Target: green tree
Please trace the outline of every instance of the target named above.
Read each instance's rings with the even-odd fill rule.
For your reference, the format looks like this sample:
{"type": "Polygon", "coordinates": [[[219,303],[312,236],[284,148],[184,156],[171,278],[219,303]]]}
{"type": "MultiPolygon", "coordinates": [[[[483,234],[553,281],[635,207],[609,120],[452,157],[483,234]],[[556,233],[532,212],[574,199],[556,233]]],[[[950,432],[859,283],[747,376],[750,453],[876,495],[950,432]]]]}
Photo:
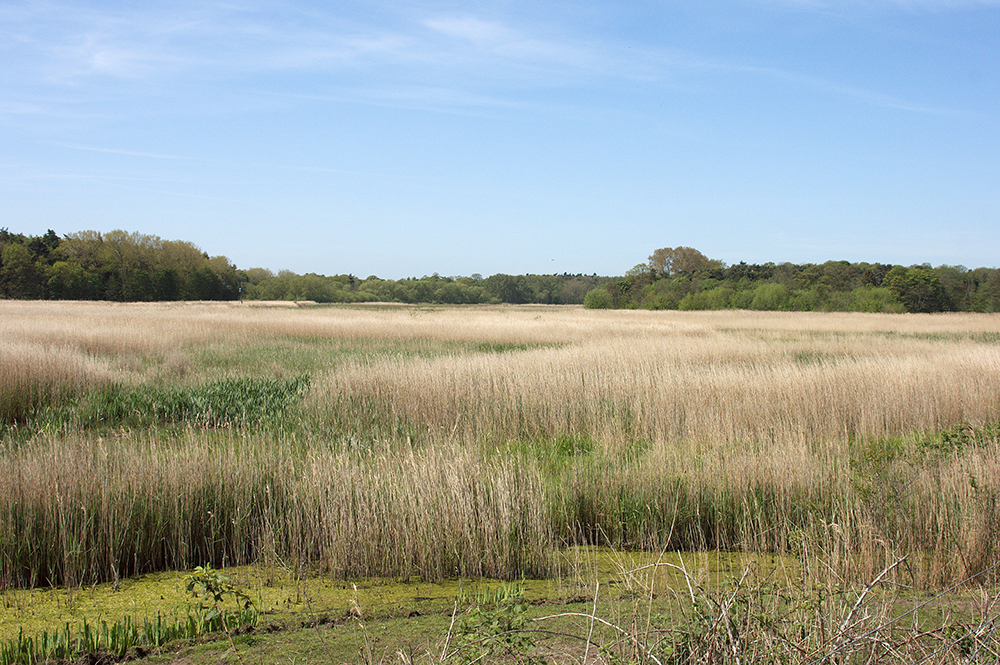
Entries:
{"type": "Polygon", "coordinates": [[[180,276],[177,270],[173,268],[162,268],[151,275],[152,285],[153,299],[159,301],[172,301],[181,300],[182,284],[180,276]]]}
{"type": "Polygon", "coordinates": [[[908,269],[901,266],[895,266],[886,276],[884,284],[904,305],[909,313],[927,313],[945,310],[945,295],[938,276],[928,267],[912,267],[908,269]]]}
{"type": "Polygon", "coordinates": [[[905,308],[891,289],[884,287],[875,287],[869,284],[865,284],[852,291],[849,307],[850,311],[869,312],[892,312],[896,313],[903,312],[905,308]]]}
{"type": "Polygon", "coordinates": [[[75,233],[67,234],[65,240],[60,244],[58,251],[64,258],[72,260],[79,264],[84,271],[96,273],[100,270],[102,263],[102,256],[103,236],[97,231],[82,231],[75,233]]]}
{"type": "Polygon", "coordinates": [[[582,304],[586,295],[592,287],[595,280],[585,278],[582,276],[577,276],[571,278],[564,282],[559,292],[559,301],[563,304],[582,304]]]}
{"type": "Polygon", "coordinates": [[[606,288],[602,287],[598,287],[588,292],[584,297],[583,306],[588,309],[611,309],[613,305],[612,298],[606,288]]]}
{"type": "Polygon", "coordinates": [[[31,251],[23,244],[16,242],[4,246],[0,258],[0,293],[10,298],[25,299],[38,299],[43,297],[42,272],[36,264],[31,251]]]}
{"type": "Polygon", "coordinates": [[[62,242],[58,235],[51,229],[48,229],[45,235],[40,238],[41,243],[47,248],[50,253],[57,249],[57,248],[62,242]]]}
{"type": "Polygon", "coordinates": [[[80,300],[91,299],[94,294],[90,275],[84,271],[80,265],[74,261],[67,261],[59,260],[46,270],[46,283],[50,297],[54,299],[80,300]]]}
{"type": "Polygon", "coordinates": [[[980,268],[973,271],[976,284],[976,292],[972,299],[971,310],[981,312],[1000,312],[1000,270],[980,268]]]}
{"type": "Polygon", "coordinates": [[[123,301],[151,300],[153,287],[149,272],[152,261],[152,255],[162,243],[159,238],[121,230],[114,230],[104,234],[101,249],[103,253],[106,270],[117,278],[115,283],[111,284],[108,294],[111,299],[123,301]]]}
{"type": "Polygon", "coordinates": [[[788,289],[783,284],[769,283],[758,285],[754,290],[750,308],[756,310],[786,310],[790,309],[790,295],[788,289]]]}
{"type": "Polygon", "coordinates": [[[967,311],[971,309],[976,290],[976,284],[972,274],[963,266],[951,266],[943,265],[933,269],[939,280],[944,294],[943,298],[947,308],[956,311],[967,311]]]}
{"type": "Polygon", "coordinates": [[[681,273],[685,273],[714,268],[721,268],[725,265],[720,261],[709,259],[698,250],[688,247],[681,246],[674,248],[667,247],[655,250],[648,260],[648,268],[662,277],[672,276],[681,273]]]}
{"type": "Polygon", "coordinates": [[[484,281],[484,292],[492,299],[498,302],[514,304],[525,303],[529,301],[529,293],[524,275],[515,276],[504,274],[495,274],[484,281]]]}

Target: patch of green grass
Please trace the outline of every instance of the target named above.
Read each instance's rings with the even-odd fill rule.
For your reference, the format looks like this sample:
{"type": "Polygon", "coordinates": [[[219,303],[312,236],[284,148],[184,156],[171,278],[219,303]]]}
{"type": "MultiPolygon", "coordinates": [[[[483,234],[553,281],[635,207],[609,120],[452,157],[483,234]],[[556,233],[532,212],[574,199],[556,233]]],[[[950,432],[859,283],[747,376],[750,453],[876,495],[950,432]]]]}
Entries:
{"type": "Polygon", "coordinates": [[[980,343],[991,344],[996,344],[1000,343],[1000,332],[994,332],[983,332],[970,334],[969,338],[980,343]]]}
{"type": "Polygon", "coordinates": [[[1000,421],[983,425],[975,426],[968,423],[959,423],[951,427],[936,431],[925,432],[917,435],[916,442],[918,450],[946,454],[958,453],[969,448],[985,447],[1000,440],[1000,421]]]}
{"type": "Polygon", "coordinates": [[[279,337],[259,341],[249,345],[225,344],[194,348],[188,351],[192,373],[196,375],[237,372],[241,374],[255,376],[281,376],[291,374],[316,373],[333,368],[351,359],[362,358],[422,357],[431,358],[454,354],[477,353],[507,353],[552,346],[545,344],[486,342],[467,342],[423,339],[390,339],[368,338],[353,339],[320,337],[279,337]]]}
{"type": "Polygon", "coordinates": [[[371,580],[355,585],[337,585],[334,603],[320,591],[319,580],[300,580],[310,591],[283,586],[280,594],[304,596],[306,601],[291,611],[267,612],[257,628],[191,640],[184,638],[158,649],[129,652],[133,662],[199,665],[220,662],[313,664],[326,663],[401,664],[571,662],[653,663],[720,662],[736,652],[745,663],[798,662],[918,662],[965,662],[973,652],[994,653],[992,604],[973,593],[956,589],[932,598],[909,595],[884,582],[860,589],[805,586],[796,569],[738,554],[649,555],[588,549],[564,553],[585,560],[578,572],[563,578],[560,587],[533,582],[494,585],[485,579],[465,588],[451,581],[433,604],[421,603],[428,587],[371,580]],[[402,602],[381,606],[374,595],[387,586],[402,602]],[[398,594],[395,587],[411,589],[398,594]]]}
{"type": "Polygon", "coordinates": [[[595,443],[591,437],[582,433],[565,434],[554,437],[540,437],[535,439],[514,441],[501,448],[496,448],[485,450],[485,454],[504,455],[509,455],[513,454],[525,456],[538,462],[543,470],[549,475],[561,473],[574,462],[591,455],[595,448],[595,443]]]}
{"type": "Polygon", "coordinates": [[[265,339],[251,344],[219,344],[194,348],[188,351],[192,371],[197,375],[227,373],[236,373],[253,376],[281,376],[292,374],[315,373],[338,364],[349,358],[367,353],[365,340],[358,341],[323,338],[294,338],[265,339]]]}
{"type": "MultiPolygon", "coordinates": [[[[190,645],[190,637],[204,632],[177,633],[175,647],[193,662],[217,662],[221,654],[237,649],[245,662],[274,662],[285,654],[297,654],[297,662],[358,662],[362,647],[395,663],[398,649],[425,657],[428,650],[438,655],[453,615],[456,623],[469,617],[468,626],[522,618],[547,612],[546,606],[565,607],[579,598],[591,598],[594,581],[600,583],[602,608],[612,599],[633,593],[640,576],[627,571],[661,562],[682,563],[679,555],[642,552],[617,552],[600,548],[569,548],[560,552],[562,574],[547,580],[526,579],[512,582],[488,579],[450,579],[438,583],[417,579],[406,582],[380,578],[341,580],[325,577],[300,577],[284,567],[251,566],[213,571],[223,573],[258,602],[262,626],[245,635],[234,629],[231,643],[223,632],[190,645]],[[515,602],[525,606],[507,617],[507,606],[515,602]]],[[[10,641],[22,636],[58,633],[72,641],[85,624],[99,629],[102,622],[140,627],[158,623],[170,628],[179,620],[183,624],[201,602],[183,591],[194,575],[162,573],[77,589],[9,590],[0,595],[0,641],[10,641]]],[[[683,556],[688,568],[709,587],[732,576],[745,562],[743,555],[720,553],[683,556]]],[[[661,569],[660,578],[674,585],[683,583],[670,569],[661,569]]],[[[162,662],[172,656],[150,657],[147,662],[162,662]]],[[[769,570],[775,565],[755,556],[769,570]]]]}
{"type": "Polygon", "coordinates": [[[108,427],[149,427],[161,424],[186,423],[199,427],[225,427],[256,426],[280,420],[308,389],[310,382],[309,375],[301,375],[287,380],[255,378],[251,377],[224,379],[189,388],[110,385],[82,399],[71,410],[63,410],[56,416],[72,420],[85,428],[108,427]]]}
{"type": "Polygon", "coordinates": [[[470,345],[471,350],[481,353],[505,353],[523,351],[539,348],[549,348],[555,345],[547,344],[511,343],[489,342],[481,342],[470,345]]]}
{"type": "Polygon", "coordinates": [[[821,353],[806,351],[799,351],[792,354],[793,358],[797,364],[807,366],[821,364],[827,359],[826,355],[821,353]]]}

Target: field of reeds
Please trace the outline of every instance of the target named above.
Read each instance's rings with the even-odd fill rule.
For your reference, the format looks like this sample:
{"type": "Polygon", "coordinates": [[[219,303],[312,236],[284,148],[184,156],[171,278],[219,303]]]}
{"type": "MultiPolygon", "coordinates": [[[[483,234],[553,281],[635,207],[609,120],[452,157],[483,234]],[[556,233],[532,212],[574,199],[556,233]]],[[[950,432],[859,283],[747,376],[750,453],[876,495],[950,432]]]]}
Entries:
{"type": "Polygon", "coordinates": [[[864,583],[891,567],[891,580],[916,588],[939,588],[976,574],[978,583],[995,583],[1000,527],[1000,319],[993,315],[889,315],[797,313],[603,311],[569,307],[251,307],[234,304],[133,304],[0,301],[0,586],[81,585],[161,570],[271,562],[305,573],[434,580],[458,576],[513,579],[551,575],[559,548],[582,543],[645,549],[769,552],[798,558],[805,577],[824,583],[864,583]]]}

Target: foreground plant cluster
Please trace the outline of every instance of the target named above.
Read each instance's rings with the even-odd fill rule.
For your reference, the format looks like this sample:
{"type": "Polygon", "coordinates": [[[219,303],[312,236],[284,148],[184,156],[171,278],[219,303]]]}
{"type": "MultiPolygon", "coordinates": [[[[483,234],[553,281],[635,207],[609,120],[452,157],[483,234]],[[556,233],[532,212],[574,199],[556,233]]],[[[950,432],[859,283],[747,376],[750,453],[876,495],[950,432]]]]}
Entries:
{"type": "MultiPolygon", "coordinates": [[[[111,582],[159,570],[192,570],[195,566],[274,565],[340,579],[379,577],[408,580],[545,578],[566,573],[557,555],[567,547],[600,545],[623,550],[763,553],[795,562],[795,591],[789,597],[748,575],[727,590],[647,583],[628,612],[621,599],[575,612],[593,632],[572,651],[578,662],[794,662],[849,653],[909,654],[899,662],[959,658],[947,642],[994,659],[996,609],[989,599],[927,629],[891,638],[900,608],[887,600],[876,612],[868,585],[930,593],[958,584],[987,590],[996,586],[1000,483],[1000,323],[994,315],[890,315],[796,313],[600,311],[577,308],[258,308],[219,304],[129,305],[0,301],[0,413],[5,425],[0,461],[0,584],[7,588],[111,582]],[[688,588],[688,598],[660,618],[653,599],[688,588]],[[841,594],[854,587],[858,606],[841,594]]],[[[492,632],[501,637],[484,659],[557,658],[540,650],[535,616],[515,603],[464,618],[468,635],[492,632]]]]}

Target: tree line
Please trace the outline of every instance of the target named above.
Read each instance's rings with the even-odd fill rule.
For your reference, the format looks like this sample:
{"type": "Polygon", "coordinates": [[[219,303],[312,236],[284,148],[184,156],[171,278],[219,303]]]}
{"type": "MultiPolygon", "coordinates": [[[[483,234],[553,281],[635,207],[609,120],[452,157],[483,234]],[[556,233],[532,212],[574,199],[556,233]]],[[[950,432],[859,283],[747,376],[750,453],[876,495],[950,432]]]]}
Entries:
{"type": "Polygon", "coordinates": [[[956,266],[900,265],[830,261],[820,264],[725,264],[689,247],[661,248],[621,277],[573,274],[447,277],[436,275],[395,280],[349,275],[296,274],[290,271],[273,272],[261,268],[239,269],[224,256],[211,257],[189,242],[163,240],[156,236],[118,230],[102,233],[86,230],[61,237],[52,230],[41,236],[23,235],[0,227],[0,298],[136,301],[203,300],[287,300],[325,303],[382,302],[445,304],[582,304],[589,308],[706,309],[739,309],[805,311],[927,312],[957,311],[1000,312],[1000,269],[956,266]]]}
{"type": "Polygon", "coordinates": [[[60,236],[50,229],[42,236],[16,234],[3,227],[0,231],[0,296],[7,298],[134,301],[205,300],[231,300],[239,297],[240,276],[235,266],[224,256],[210,257],[189,242],[163,240],[155,236],[117,230],[104,233],[85,231],[60,236]]]}
{"type": "Polygon", "coordinates": [[[223,256],[211,257],[189,242],[163,240],[156,236],[118,230],[105,233],[85,231],[60,236],[52,230],[41,236],[19,234],[2,227],[0,231],[0,297],[15,299],[53,299],[138,301],[211,300],[282,300],[333,303],[376,301],[410,303],[463,304],[510,303],[581,304],[588,292],[612,279],[593,275],[505,275],[458,277],[429,276],[389,281],[373,276],[363,279],[350,275],[296,274],[290,271],[272,272],[263,268],[239,269],[223,256]]]}
{"type": "Polygon", "coordinates": [[[370,276],[362,280],[352,275],[327,276],[311,273],[300,275],[285,270],[275,274],[263,269],[250,269],[245,272],[247,279],[244,290],[245,297],[256,300],[278,300],[311,301],[324,303],[343,302],[388,302],[442,304],[482,304],[499,303],[522,304],[582,304],[587,292],[613,279],[582,274],[524,275],[498,274],[485,278],[477,274],[467,277],[447,277],[436,274],[429,276],[391,280],[370,276]]]}
{"type": "Polygon", "coordinates": [[[830,261],[820,264],[767,263],[726,265],[688,247],[656,249],[647,262],[633,267],[625,275],[589,292],[585,298],[584,306],[594,308],[637,308],[691,310],[736,309],[796,311],[841,311],[926,313],[951,311],[1000,312],[1000,270],[987,268],[968,269],[963,266],[900,265],[830,261]]]}

